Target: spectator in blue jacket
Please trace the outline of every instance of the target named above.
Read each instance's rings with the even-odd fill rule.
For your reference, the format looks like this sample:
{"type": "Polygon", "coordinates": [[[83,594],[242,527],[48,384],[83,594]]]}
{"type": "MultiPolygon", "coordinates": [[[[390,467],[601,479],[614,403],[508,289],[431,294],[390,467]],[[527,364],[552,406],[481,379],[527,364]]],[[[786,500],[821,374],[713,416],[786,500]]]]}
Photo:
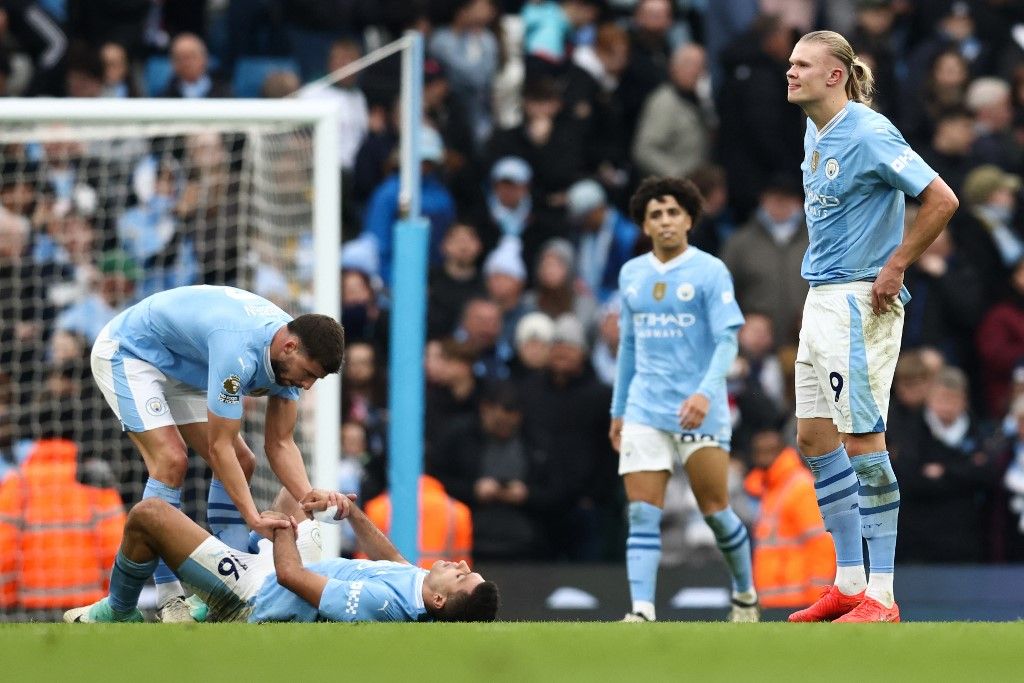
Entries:
{"type": "Polygon", "coordinates": [[[588,179],[579,181],[570,187],[567,196],[567,210],[570,221],[578,228],[577,251],[578,273],[600,303],[604,303],[617,289],[618,273],[624,263],[634,256],[634,251],[639,234],[637,226],[615,208],[608,203],[605,191],[596,181],[588,179]]]}

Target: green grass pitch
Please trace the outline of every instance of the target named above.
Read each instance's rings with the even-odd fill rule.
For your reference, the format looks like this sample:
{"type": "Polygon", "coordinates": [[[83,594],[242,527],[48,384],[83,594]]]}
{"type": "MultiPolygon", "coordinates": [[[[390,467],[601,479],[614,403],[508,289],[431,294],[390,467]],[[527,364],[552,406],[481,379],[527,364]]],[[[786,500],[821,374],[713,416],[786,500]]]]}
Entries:
{"type": "Polygon", "coordinates": [[[613,623],[519,623],[485,624],[298,624],[112,625],[0,624],[0,681],[75,681],[134,682],[166,681],[229,682],[322,680],[327,681],[638,681],[869,681],[983,681],[1024,680],[1024,623],[912,623],[896,625],[828,625],[689,623],[625,624],[613,623]]]}

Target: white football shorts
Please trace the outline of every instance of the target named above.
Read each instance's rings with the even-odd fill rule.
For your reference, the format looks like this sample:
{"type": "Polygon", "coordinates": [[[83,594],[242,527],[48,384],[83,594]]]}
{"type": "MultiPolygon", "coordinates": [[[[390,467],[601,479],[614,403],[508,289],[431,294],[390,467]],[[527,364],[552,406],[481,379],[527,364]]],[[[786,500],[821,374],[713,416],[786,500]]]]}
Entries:
{"type": "Polygon", "coordinates": [[[108,327],[104,327],[92,348],[90,361],[93,376],[104,397],[121,423],[124,431],[141,432],[169,425],[206,422],[208,418],[206,393],[169,377],[148,362],[133,357],[122,352],[118,341],[110,337],[108,327]]]}
{"type": "Polygon", "coordinates": [[[692,454],[701,449],[711,447],[729,449],[729,444],[724,445],[710,436],[697,436],[676,434],[639,423],[625,422],[622,429],[618,471],[620,475],[640,471],[672,471],[675,461],[684,467],[692,454]]]}
{"type": "Polygon", "coordinates": [[[880,315],[873,314],[871,302],[871,281],[811,287],[805,303],[795,370],[796,417],[801,418],[831,418],[841,434],[855,434],[884,432],[893,377],[900,350],[904,316],[904,303],[899,300],[890,305],[889,311],[880,315]]]}
{"type": "MultiPolygon", "coordinates": [[[[208,621],[247,621],[252,611],[255,598],[268,576],[274,574],[273,545],[269,540],[260,540],[258,554],[246,553],[231,548],[215,537],[211,536],[198,546],[177,571],[179,578],[199,597],[208,605],[208,621]]],[[[296,542],[303,565],[321,560],[322,549],[319,525],[316,521],[306,520],[299,523],[296,542]]]]}

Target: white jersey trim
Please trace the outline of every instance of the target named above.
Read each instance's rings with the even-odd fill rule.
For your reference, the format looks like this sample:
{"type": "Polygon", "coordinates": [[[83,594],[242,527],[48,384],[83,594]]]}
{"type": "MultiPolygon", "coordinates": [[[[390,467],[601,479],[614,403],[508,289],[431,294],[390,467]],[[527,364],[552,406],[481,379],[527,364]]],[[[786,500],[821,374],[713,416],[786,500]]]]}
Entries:
{"type": "Polygon", "coordinates": [[[849,113],[845,105],[821,130],[816,132],[815,141],[818,142],[838,125],[849,113]]]}
{"type": "Polygon", "coordinates": [[[686,262],[695,256],[697,252],[695,248],[688,246],[682,253],[666,262],[662,262],[654,255],[653,251],[648,253],[649,260],[652,266],[659,274],[663,274],[686,262]]]}

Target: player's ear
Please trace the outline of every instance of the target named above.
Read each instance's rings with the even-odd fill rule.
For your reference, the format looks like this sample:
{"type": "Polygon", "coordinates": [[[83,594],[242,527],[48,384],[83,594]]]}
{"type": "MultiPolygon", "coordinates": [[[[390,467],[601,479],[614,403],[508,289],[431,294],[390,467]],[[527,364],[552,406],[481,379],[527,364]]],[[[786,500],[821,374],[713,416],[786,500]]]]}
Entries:
{"type": "Polygon", "coordinates": [[[435,610],[441,610],[446,603],[446,597],[441,594],[435,591],[431,597],[431,603],[435,610]]]}

